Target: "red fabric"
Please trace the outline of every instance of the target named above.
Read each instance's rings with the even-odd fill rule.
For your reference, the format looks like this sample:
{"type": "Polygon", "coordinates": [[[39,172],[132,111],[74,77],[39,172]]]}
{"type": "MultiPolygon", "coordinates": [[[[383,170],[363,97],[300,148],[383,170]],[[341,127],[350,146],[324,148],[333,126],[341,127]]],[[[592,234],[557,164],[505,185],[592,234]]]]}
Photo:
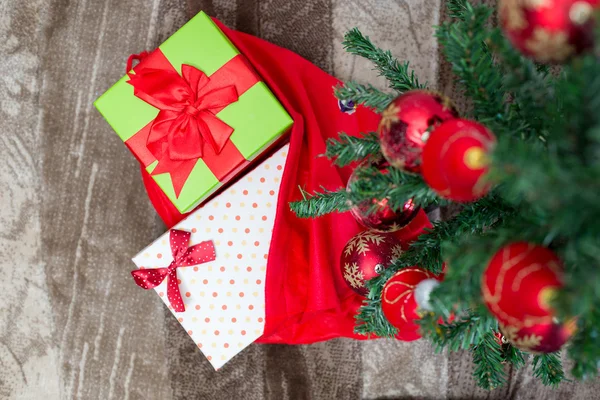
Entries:
{"type": "Polygon", "coordinates": [[[177,276],[177,268],[181,267],[198,265],[204,263],[215,260],[216,256],[213,241],[205,241],[189,247],[190,232],[172,229],[170,232],[170,244],[173,260],[168,268],[141,268],[131,272],[135,282],[139,286],[144,289],[153,289],[167,279],[167,297],[172,308],[177,312],[182,312],[186,310],[180,293],[177,276]]]}
{"type": "MultiPolygon", "coordinates": [[[[314,219],[299,219],[290,210],[288,203],[301,198],[298,186],[311,192],[323,188],[334,190],[344,187],[351,172],[349,168],[339,169],[324,157],[316,157],[325,152],[326,139],[337,136],[340,131],[355,135],[361,132],[374,131],[377,127],[379,116],[361,106],[352,116],[339,111],[332,89],[339,81],[292,52],[252,36],[231,30],[216,21],[219,26],[234,44],[247,58],[293,118],[294,122],[290,138],[290,149],[282,180],[275,223],[268,262],[266,285],[266,325],[264,335],[257,341],[265,343],[310,343],[338,337],[367,338],[353,333],[356,312],[363,299],[346,286],[340,273],[339,260],[342,249],[348,240],[362,230],[350,213],[336,213],[314,219]]],[[[183,218],[150,177],[142,170],[146,187],[152,203],[167,226],[172,226],[183,218]]]]}
{"type": "Polygon", "coordinates": [[[128,74],[130,79],[126,82],[134,86],[134,95],[147,103],[160,110],[155,119],[134,136],[143,136],[147,140],[137,139],[128,141],[128,145],[137,153],[145,154],[147,149],[158,163],[151,175],[170,173],[176,196],[179,195],[198,159],[203,158],[209,168],[215,167],[217,179],[221,179],[239,165],[244,163],[245,159],[229,139],[234,130],[215,115],[229,104],[237,101],[238,97],[258,81],[258,77],[247,65],[241,55],[235,57],[209,77],[203,71],[186,64],[182,65],[180,74],[167,59],[159,48],[150,54],[133,55],[129,58],[127,67],[130,68],[133,59],[139,59],[140,63],[128,74]],[[224,152],[228,163],[222,163],[222,157],[217,157],[224,152]],[[140,150],[132,146],[143,146],[140,150]]]}

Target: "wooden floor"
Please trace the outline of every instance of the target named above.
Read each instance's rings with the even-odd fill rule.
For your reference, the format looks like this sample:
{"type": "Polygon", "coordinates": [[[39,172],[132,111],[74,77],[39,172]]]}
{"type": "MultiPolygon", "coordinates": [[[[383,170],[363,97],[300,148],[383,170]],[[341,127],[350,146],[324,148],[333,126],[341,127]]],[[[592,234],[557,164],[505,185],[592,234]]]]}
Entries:
{"type": "Polygon", "coordinates": [[[130,0],[0,0],[0,293],[0,399],[384,399],[399,398],[586,399],[600,398],[599,381],[584,384],[564,383],[556,392],[543,387],[525,371],[510,371],[510,385],[490,393],[476,389],[470,375],[472,367],[468,354],[435,355],[427,341],[407,344],[385,339],[363,343],[343,339],[306,346],[253,345],[216,374],[159,299],[136,288],[129,276],[130,257],[165,230],[148,201],[134,160],[91,103],[122,75],[128,54],[154,48],[202,8],[231,26],[294,50],[336,76],[384,85],[366,62],[345,55],[340,43],[344,31],[357,25],[381,46],[392,49],[399,58],[411,60],[421,79],[453,95],[453,89],[447,68],[440,61],[432,27],[445,17],[441,0],[130,0]]]}

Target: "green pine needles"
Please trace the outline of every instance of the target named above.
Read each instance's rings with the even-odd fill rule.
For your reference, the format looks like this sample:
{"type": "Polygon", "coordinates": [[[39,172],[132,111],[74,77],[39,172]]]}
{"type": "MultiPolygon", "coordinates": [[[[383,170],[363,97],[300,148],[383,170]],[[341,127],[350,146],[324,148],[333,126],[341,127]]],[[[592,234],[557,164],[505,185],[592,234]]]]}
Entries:
{"type": "MultiPolygon", "coordinates": [[[[430,296],[432,311],[420,319],[421,333],[440,351],[471,350],[475,364],[473,375],[480,387],[493,389],[506,383],[506,363],[518,369],[527,363],[528,355],[510,344],[497,341],[498,323],[483,304],[481,293],[481,277],[492,255],[502,246],[520,240],[547,246],[559,255],[564,264],[564,286],[551,304],[562,321],[576,317],[577,331],[564,349],[573,364],[572,375],[577,378],[596,376],[600,360],[600,183],[600,27],[596,31],[596,50],[574,58],[558,70],[535,64],[512,47],[499,29],[492,26],[493,9],[482,5],[474,6],[465,0],[449,0],[448,5],[452,21],[437,27],[436,35],[460,87],[472,106],[461,114],[487,126],[497,137],[489,176],[497,185],[489,194],[475,202],[461,205],[455,217],[437,222],[377,277],[367,282],[369,294],[357,316],[356,333],[393,337],[398,331],[386,319],[381,309],[382,288],[388,279],[401,268],[418,266],[437,274],[447,265],[445,278],[430,296]]],[[[325,190],[310,194],[300,189],[303,200],[292,203],[291,208],[300,217],[307,218],[348,210],[351,204],[374,198],[387,199],[391,208],[400,209],[409,198],[422,207],[447,206],[450,202],[437,196],[419,176],[390,167],[385,175],[369,164],[361,164],[348,188],[325,190]]],[[[380,112],[398,95],[410,90],[425,88],[407,62],[402,64],[388,52],[378,48],[356,28],[345,35],[343,45],[347,51],[372,61],[377,72],[387,79],[391,92],[383,92],[371,86],[350,82],[334,89],[337,99],[351,100],[380,112]]],[[[376,161],[382,157],[376,132],[367,132],[357,138],[340,132],[339,138],[328,142],[325,156],[338,166],[345,166],[365,160],[376,161]]],[[[555,386],[565,379],[559,353],[530,356],[534,375],[546,385],[555,386]]]]}

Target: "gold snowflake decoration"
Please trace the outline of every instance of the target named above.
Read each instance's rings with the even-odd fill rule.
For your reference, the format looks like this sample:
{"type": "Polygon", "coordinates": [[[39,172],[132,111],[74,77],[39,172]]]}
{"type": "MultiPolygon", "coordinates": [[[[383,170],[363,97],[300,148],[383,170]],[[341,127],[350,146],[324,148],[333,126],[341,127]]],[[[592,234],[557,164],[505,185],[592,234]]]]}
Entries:
{"type": "Polygon", "coordinates": [[[364,277],[363,272],[359,270],[359,267],[357,263],[350,264],[344,264],[344,279],[355,289],[359,288],[364,287],[364,277]]]}
{"type": "Polygon", "coordinates": [[[535,351],[534,349],[540,346],[543,337],[533,334],[529,335],[525,335],[521,337],[518,336],[519,328],[511,326],[506,326],[502,325],[501,330],[504,336],[516,347],[522,350],[533,352],[535,351]]]}
{"type": "Polygon", "coordinates": [[[392,249],[392,259],[395,260],[399,258],[404,252],[404,251],[401,246],[402,245],[395,245],[392,249]]]}
{"type": "Polygon", "coordinates": [[[564,60],[575,52],[575,48],[568,42],[568,35],[564,32],[550,32],[542,28],[536,28],[533,33],[533,36],[525,42],[525,46],[534,56],[538,62],[560,61],[564,60]]]}
{"type": "Polygon", "coordinates": [[[381,235],[374,231],[369,230],[369,231],[362,232],[357,235],[348,242],[345,248],[344,252],[346,256],[350,256],[355,250],[360,254],[366,255],[365,254],[370,251],[369,244],[372,243],[378,245],[382,243],[386,238],[382,235],[381,235]]]}
{"type": "Polygon", "coordinates": [[[534,10],[536,10],[543,7],[549,7],[550,5],[547,0],[523,0],[524,2],[524,6],[529,9],[534,10]]]}
{"type": "Polygon", "coordinates": [[[399,121],[399,117],[398,116],[401,110],[400,107],[393,103],[392,103],[383,111],[381,115],[382,117],[380,123],[380,128],[383,127],[387,130],[389,130],[392,124],[399,121]]]}
{"type": "Polygon", "coordinates": [[[527,28],[528,24],[523,9],[523,0],[505,0],[500,3],[500,15],[503,20],[506,21],[506,25],[509,30],[521,30],[527,28]]]}

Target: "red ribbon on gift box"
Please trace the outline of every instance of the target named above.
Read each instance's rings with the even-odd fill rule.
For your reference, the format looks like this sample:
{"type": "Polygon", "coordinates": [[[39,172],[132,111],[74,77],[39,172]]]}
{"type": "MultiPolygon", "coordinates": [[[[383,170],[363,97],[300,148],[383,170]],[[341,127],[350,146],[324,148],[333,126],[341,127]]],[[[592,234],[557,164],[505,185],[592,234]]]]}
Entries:
{"type": "Polygon", "coordinates": [[[223,108],[236,101],[247,90],[260,80],[241,55],[237,55],[209,77],[202,71],[191,65],[183,64],[179,73],[159,49],[149,53],[131,56],[127,62],[129,82],[134,88],[134,95],[159,110],[158,115],[148,124],[132,137],[125,142],[143,165],[148,166],[158,159],[158,164],[151,174],[156,175],[170,172],[175,194],[178,197],[197,161],[202,158],[208,167],[220,181],[247,162],[241,153],[229,139],[233,132],[232,128],[216,116],[223,108]],[[139,64],[131,72],[131,64],[134,59],[140,60],[139,64]]]}
{"type": "Polygon", "coordinates": [[[177,312],[184,312],[185,308],[178,285],[177,268],[181,267],[192,266],[215,260],[216,256],[213,241],[205,241],[189,247],[189,241],[191,233],[186,231],[171,229],[169,234],[170,238],[170,244],[173,260],[168,268],[156,268],[135,270],[131,272],[135,282],[139,286],[145,289],[152,289],[159,285],[167,278],[167,296],[172,307],[177,312]]]}

